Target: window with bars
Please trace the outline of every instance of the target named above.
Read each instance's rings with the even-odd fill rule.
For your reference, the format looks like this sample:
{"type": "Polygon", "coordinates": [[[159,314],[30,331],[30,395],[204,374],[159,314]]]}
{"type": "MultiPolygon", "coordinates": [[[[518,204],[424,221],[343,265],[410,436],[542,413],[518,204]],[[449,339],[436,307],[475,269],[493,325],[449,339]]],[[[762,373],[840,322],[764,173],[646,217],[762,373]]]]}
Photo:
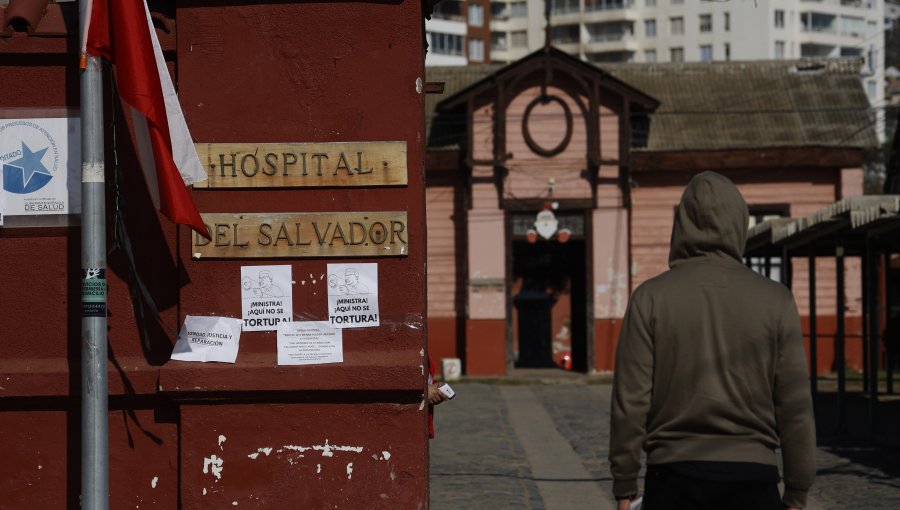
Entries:
{"type": "MultiPolygon", "coordinates": [[[[744,257],[744,263],[754,271],[775,281],[781,281],[784,268],[784,264],[781,256],[772,256],[770,257],[744,257]]],[[[767,221],[788,216],[786,206],[764,207],[750,206],[749,224],[748,228],[767,221]]]]}
{"type": "Polygon", "coordinates": [[[699,16],[699,29],[701,33],[706,33],[711,32],[713,27],[712,24],[712,14],[704,14],[699,16]]]}
{"type": "Polygon", "coordinates": [[[429,50],[436,54],[446,55],[463,56],[463,36],[460,35],[435,32],[431,34],[429,50]]]}
{"type": "Polygon", "coordinates": [[[483,39],[477,38],[470,38],[468,42],[468,50],[469,52],[468,59],[473,62],[484,62],[484,43],[483,39]]]}
{"type": "Polygon", "coordinates": [[[527,31],[514,31],[510,33],[511,47],[516,48],[520,48],[527,47],[527,31]]]}
{"type": "Polygon", "coordinates": [[[514,2],[510,4],[510,17],[517,18],[527,17],[527,2],[514,2]]]}
{"type": "Polygon", "coordinates": [[[479,27],[483,26],[484,18],[484,10],[482,4],[477,4],[473,3],[468,5],[468,24],[471,26],[479,27]]]}

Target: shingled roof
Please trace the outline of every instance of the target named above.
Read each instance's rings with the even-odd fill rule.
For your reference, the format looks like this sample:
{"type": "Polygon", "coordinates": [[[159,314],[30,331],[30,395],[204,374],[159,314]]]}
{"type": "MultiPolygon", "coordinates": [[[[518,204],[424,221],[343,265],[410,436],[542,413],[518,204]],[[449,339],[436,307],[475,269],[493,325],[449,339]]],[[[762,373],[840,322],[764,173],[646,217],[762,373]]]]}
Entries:
{"type": "MultiPolygon", "coordinates": [[[[860,81],[861,59],[806,59],[789,61],[719,62],[712,63],[604,64],[598,67],[661,102],[660,106],[650,115],[649,133],[636,133],[638,139],[646,139],[646,144],[633,150],[654,152],[806,147],[866,148],[877,145],[873,115],[860,81]]],[[[444,95],[429,95],[426,99],[426,109],[429,149],[457,147],[465,131],[465,114],[442,114],[435,123],[437,104],[442,100],[501,69],[500,65],[476,65],[460,67],[426,67],[427,82],[445,82],[444,95]]]]}
{"type": "Polygon", "coordinates": [[[426,130],[426,141],[428,149],[457,149],[465,133],[465,112],[457,113],[443,113],[438,117],[437,107],[440,102],[503,68],[503,65],[495,64],[485,65],[451,66],[425,67],[426,82],[444,82],[444,90],[442,94],[427,94],[425,100],[426,130]]]}
{"type": "Polygon", "coordinates": [[[665,64],[603,64],[602,69],[660,100],[661,106],[652,114],[646,146],[635,150],[656,151],[685,151],[788,147],[824,147],[863,148],[877,145],[873,114],[859,77],[862,61],[858,59],[732,62],[665,64]]]}

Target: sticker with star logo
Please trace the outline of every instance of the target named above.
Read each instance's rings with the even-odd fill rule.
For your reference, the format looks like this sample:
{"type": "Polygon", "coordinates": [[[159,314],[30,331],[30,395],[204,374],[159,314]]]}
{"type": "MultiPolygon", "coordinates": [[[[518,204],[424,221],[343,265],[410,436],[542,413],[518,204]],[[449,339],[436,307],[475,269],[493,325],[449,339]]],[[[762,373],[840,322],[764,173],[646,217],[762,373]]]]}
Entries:
{"type": "Polygon", "coordinates": [[[76,118],[38,118],[34,119],[0,119],[0,179],[5,206],[3,212],[6,216],[54,214],[74,214],[80,210],[80,183],[75,179],[70,179],[69,174],[80,166],[80,152],[78,132],[80,121],[76,118]],[[70,181],[73,189],[69,189],[70,181]]]}

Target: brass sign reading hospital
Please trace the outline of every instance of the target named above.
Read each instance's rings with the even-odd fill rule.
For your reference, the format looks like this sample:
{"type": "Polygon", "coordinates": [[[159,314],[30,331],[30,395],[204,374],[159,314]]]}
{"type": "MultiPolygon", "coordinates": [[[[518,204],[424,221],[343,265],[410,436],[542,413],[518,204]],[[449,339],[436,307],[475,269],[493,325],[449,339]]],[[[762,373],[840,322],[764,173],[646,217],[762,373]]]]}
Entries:
{"type": "Polygon", "coordinates": [[[208,240],[194,233],[192,243],[192,253],[195,258],[236,258],[383,257],[408,255],[408,241],[407,212],[336,212],[314,213],[206,213],[200,214],[213,239],[208,240]]]}
{"type": "Polygon", "coordinates": [[[406,141],[387,142],[288,143],[199,143],[195,145],[200,160],[205,166],[209,180],[195,184],[194,188],[321,187],[394,186],[407,184],[407,152],[406,141]]]}

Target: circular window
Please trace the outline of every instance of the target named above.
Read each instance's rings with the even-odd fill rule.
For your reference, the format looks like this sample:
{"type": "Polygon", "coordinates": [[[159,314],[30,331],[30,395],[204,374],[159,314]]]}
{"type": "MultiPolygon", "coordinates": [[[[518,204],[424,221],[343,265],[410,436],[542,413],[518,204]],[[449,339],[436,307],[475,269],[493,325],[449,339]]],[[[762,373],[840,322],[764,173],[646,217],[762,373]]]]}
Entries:
{"type": "Polygon", "coordinates": [[[535,153],[545,157],[552,157],[564,151],[568,145],[571,139],[573,128],[573,120],[571,111],[566,102],[557,96],[552,95],[538,97],[531,101],[526,108],[522,122],[522,130],[525,141],[529,148],[535,153]],[[529,126],[532,112],[536,106],[547,106],[552,103],[561,107],[565,121],[565,133],[561,141],[555,146],[549,149],[542,146],[533,138],[529,126]]]}

